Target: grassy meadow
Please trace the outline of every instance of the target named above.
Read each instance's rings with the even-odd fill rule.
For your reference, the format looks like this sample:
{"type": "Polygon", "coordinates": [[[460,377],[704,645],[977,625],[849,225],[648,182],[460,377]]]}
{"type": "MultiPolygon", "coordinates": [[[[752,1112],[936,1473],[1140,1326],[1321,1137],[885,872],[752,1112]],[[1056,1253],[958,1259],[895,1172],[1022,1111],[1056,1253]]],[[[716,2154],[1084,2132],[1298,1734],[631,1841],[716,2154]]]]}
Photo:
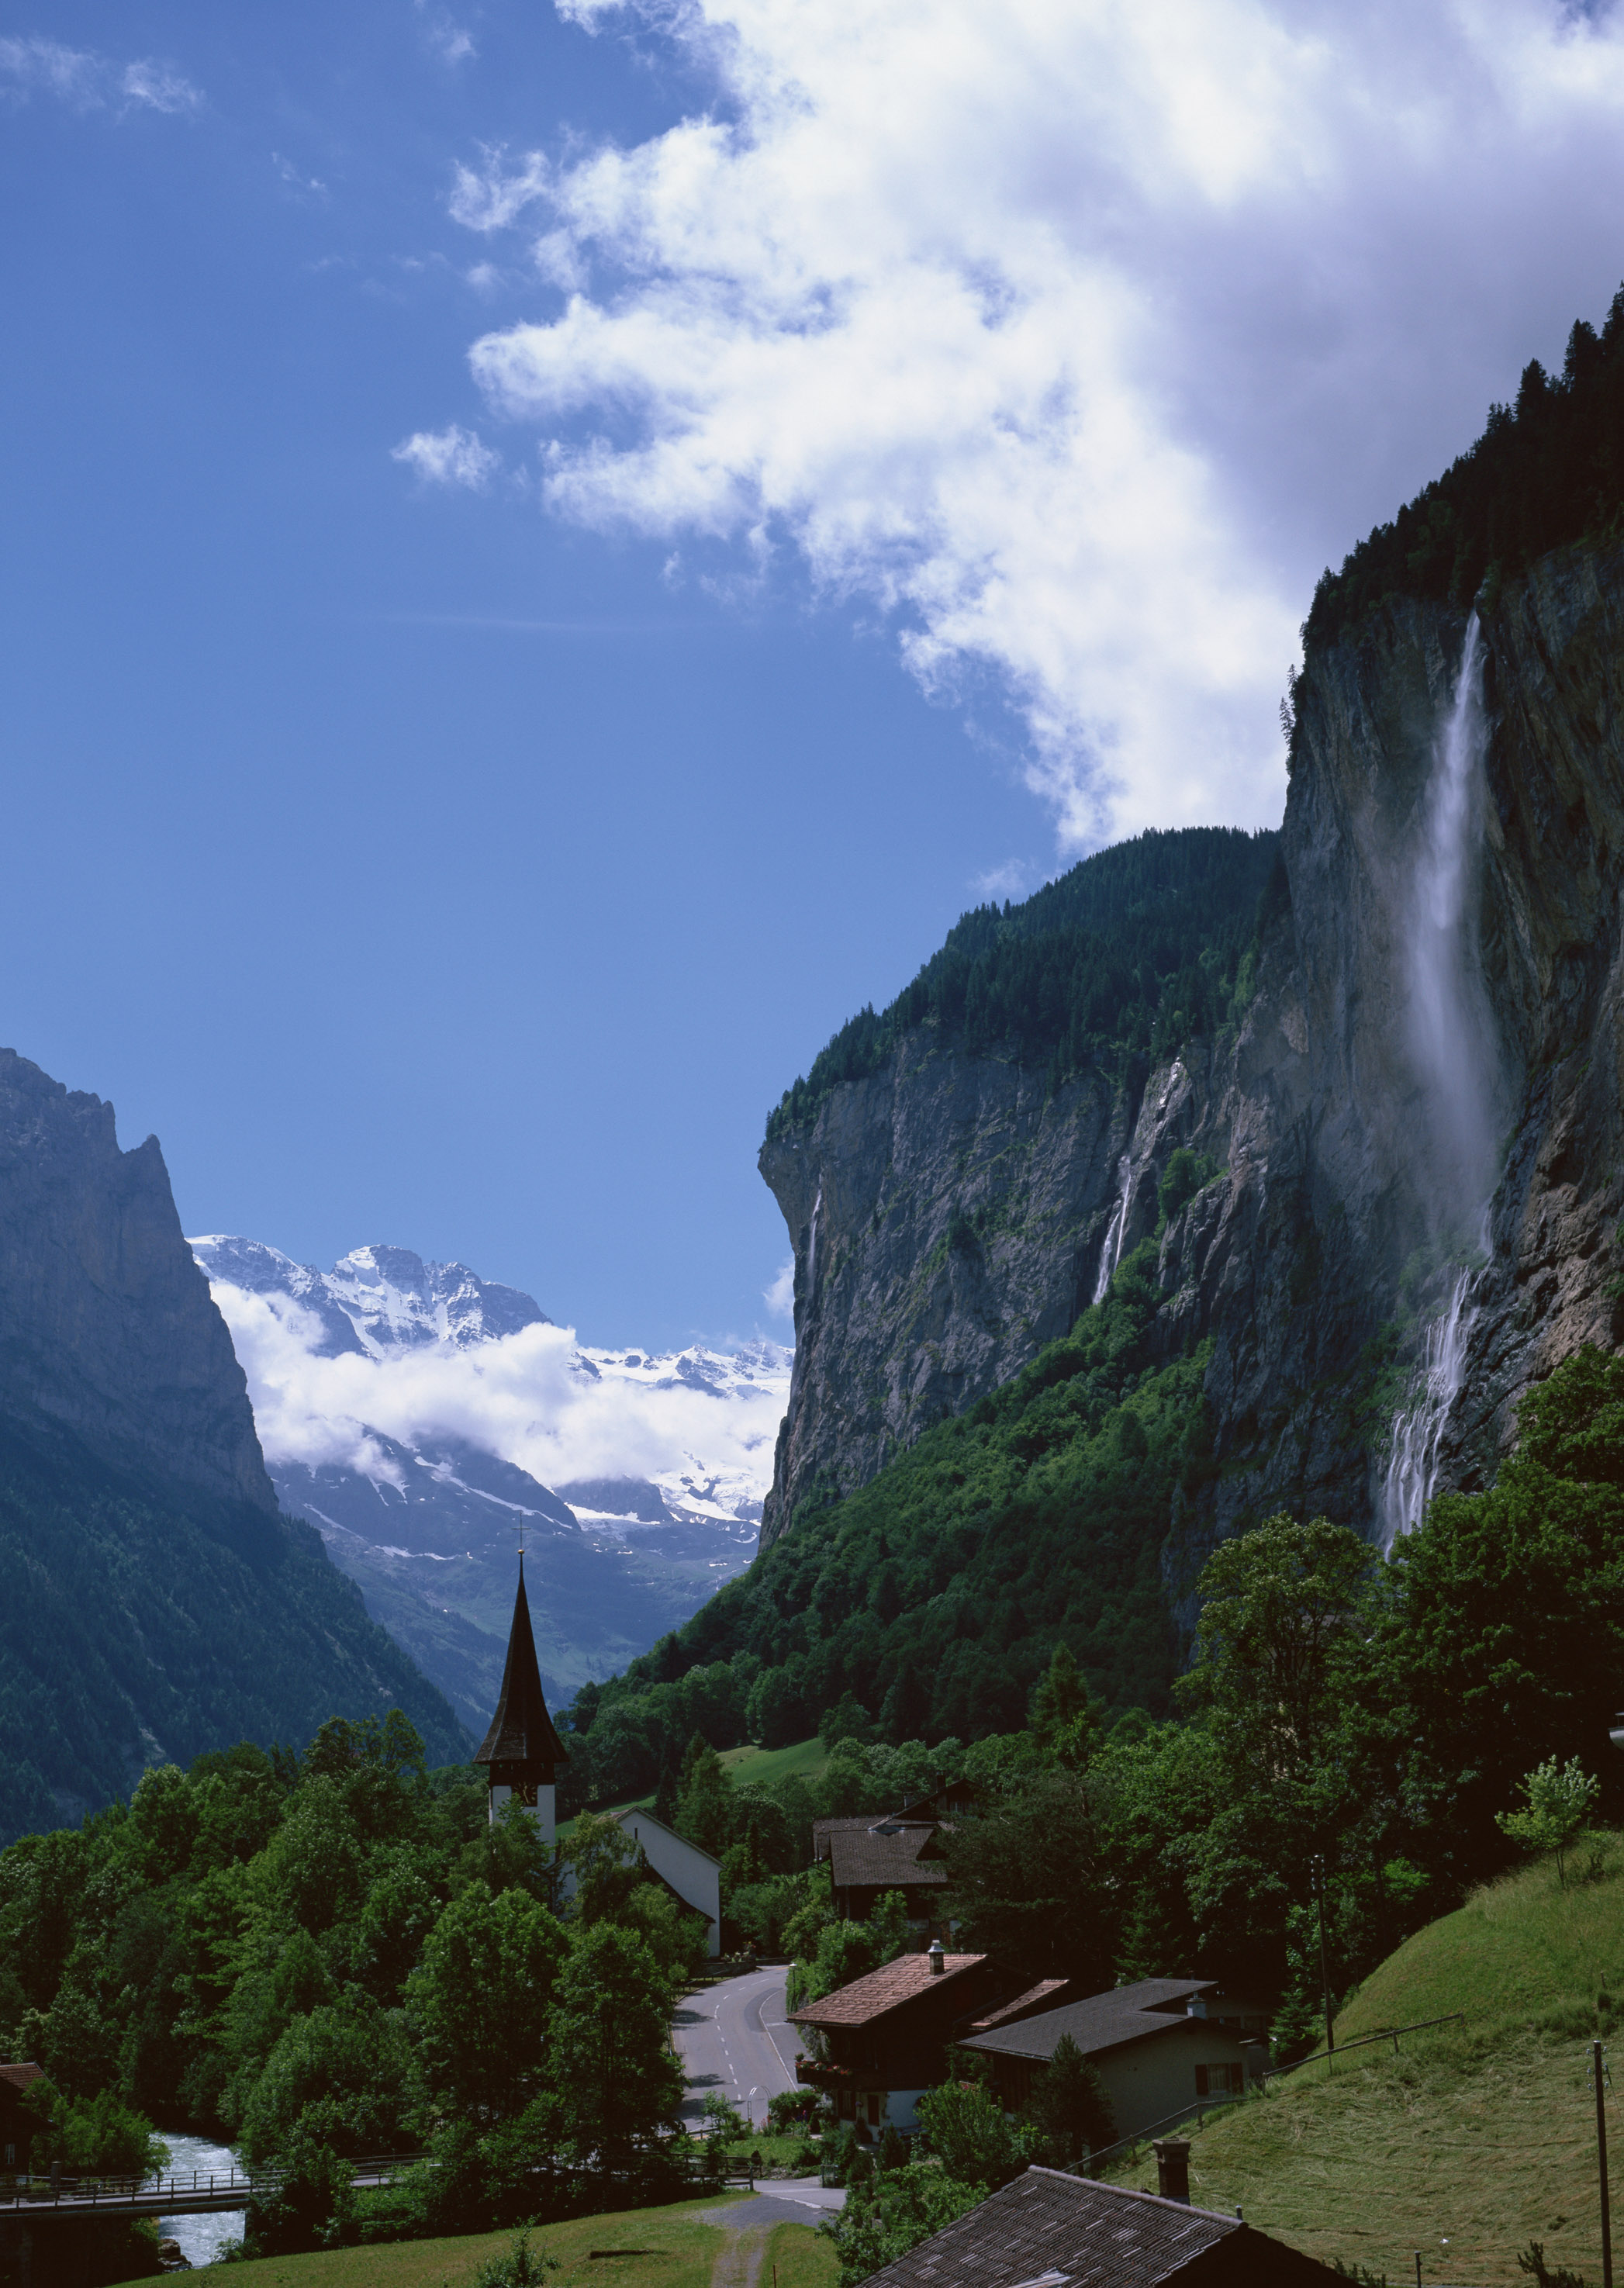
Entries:
{"type": "MultiPolygon", "coordinates": [[[[1423,2282],[1526,2288],[1516,2258],[1533,2239],[1543,2242],[1547,2259],[1600,2284],[1599,2193],[1588,2043],[1612,2022],[1612,1998],[1624,1992],[1624,1852],[1615,1852],[1604,1879],[1559,1886],[1553,1862],[1531,1866],[1483,1888],[1459,1911],[1413,1935],[1352,1996],[1336,2022],[1343,2044],[1387,2027],[1464,2012],[1463,2022],[1403,2038],[1398,2052],[1381,2043],[1306,2065],[1230,2112],[1209,2117],[1192,2135],[1192,2198],[1201,2206],[1233,2212],[1321,2260],[1363,2266],[1395,2284],[1414,2282],[1418,2252],[1423,2282]]],[[[1624,2205],[1624,2088],[1606,2100],[1616,2231],[1624,2205]]],[[[1105,2172],[1116,2181],[1155,2189],[1154,2162],[1145,2149],[1105,2172]]]]}
{"type": "MultiPolygon", "coordinates": [[[[558,2261],[551,2288],[725,2288],[737,2241],[726,2228],[702,2220],[705,2213],[738,2204],[742,2196],[711,2197],[700,2202],[574,2220],[536,2229],[531,2245],[558,2261]]],[[[206,2267],[197,2275],[240,2288],[467,2288],[488,2260],[511,2249],[514,2235],[505,2232],[439,2238],[264,2259],[246,2264],[206,2267]]],[[[776,2226],[768,2238],[760,2270],[762,2288],[833,2288],[838,2268],[832,2245],[809,2225],[776,2226]]]]}

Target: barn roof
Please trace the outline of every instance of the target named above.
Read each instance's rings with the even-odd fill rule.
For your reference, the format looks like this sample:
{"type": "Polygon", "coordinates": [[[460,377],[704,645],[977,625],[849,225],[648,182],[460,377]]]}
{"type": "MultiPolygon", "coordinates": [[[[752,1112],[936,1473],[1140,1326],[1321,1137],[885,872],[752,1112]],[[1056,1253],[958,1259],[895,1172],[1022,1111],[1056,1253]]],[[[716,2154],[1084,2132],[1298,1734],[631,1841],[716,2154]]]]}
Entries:
{"type": "Polygon", "coordinates": [[[1160,2288],[1160,2284],[1187,2282],[1193,2288],[1315,2288],[1337,2277],[1330,2270],[1238,2220],[1137,2191],[1034,2167],[873,2276],[865,2288],[1160,2288]]]}

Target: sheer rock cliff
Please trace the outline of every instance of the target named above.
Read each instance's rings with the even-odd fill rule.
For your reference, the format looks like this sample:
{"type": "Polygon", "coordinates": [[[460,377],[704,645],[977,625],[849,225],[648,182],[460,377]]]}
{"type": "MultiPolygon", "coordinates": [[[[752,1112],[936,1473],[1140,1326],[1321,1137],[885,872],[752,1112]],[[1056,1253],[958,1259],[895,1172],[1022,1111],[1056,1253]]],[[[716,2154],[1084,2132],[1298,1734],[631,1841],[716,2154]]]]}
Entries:
{"type": "Polygon", "coordinates": [[[52,1425],[115,1466],[277,1514],[277,1502],[263,1462],[243,1375],[226,1327],[183,1235],[157,1138],[121,1152],[112,1106],[92,1095],[69,1091],[12,1051],[0,1051],[0,1410],[32,1426],[52,1425]]]}
{"type": "Polygon", "coordinates": [[[1436,822],[1441,747],[1461,680],[1468,627],[1459,612],[1395,600],[1346,641],[1310,656],[1300,681],[1279,878],[1249,1005],[1228,1038],[1191,1042],[1172,1066],[1123,1091],[1088,1076],[1050,1096],[1042,1076],[923,1030],[905,1037],[882,1073],[836,1089],[811,1121],[764,1146],[760,1163],[795,1244],[796,1364],[762,1537],[783,1531],[803,1496],[864,1483],[896,1448],[1010,1377],[1093,1298],[1102,1266],[1158,1229],[1157,1181],[1176,1146],[1191,1144],[1222,1170],[1160,1233],[1161,1333],[1169,1348],[1206,1338],[1217,1473],[1174,1529],[1173,1569],[1249,1516],[1282,1505],[1390,1530],[1394,1426],[1422,1406],[1453,1298],[1459,1362],[1432,1385],[1430,1483],[1481,1484],[1513,1434],[1520,1394],[1582,1341],[1617,1341],[1624,1283],[1620,893],[1624,888],[1624,552],[1562,551],[1480,604],[1482,719],[1462,848],[1463,1020],[1424,1034],[1417,933],[1441,893],[1422,862],[1436,822]]]}

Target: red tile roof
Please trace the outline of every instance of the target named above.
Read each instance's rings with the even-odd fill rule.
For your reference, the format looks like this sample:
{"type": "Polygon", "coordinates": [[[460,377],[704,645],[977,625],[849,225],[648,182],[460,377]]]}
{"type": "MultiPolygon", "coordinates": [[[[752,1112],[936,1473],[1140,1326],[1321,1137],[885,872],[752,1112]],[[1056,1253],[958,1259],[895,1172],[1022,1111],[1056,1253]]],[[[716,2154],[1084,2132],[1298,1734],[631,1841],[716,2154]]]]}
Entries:
{"type": "Polygon", "coordinates": [[[29,2062],[0,2066],[0,2081],[5,2082],[20,2093],[25,2091],[42,2076],[43,2069],[36,2063],[29,2062]]]}
{"type": "Polygon", "coordinates": [[[1058,2006],[1058,1999],[1066,1991],[1071,1982],[1062,1977],[1041,1981],[997,2009],[975,2021],[970,2031],[981,2033],[1037,2014],[1046,2007],[1058,2006]]]}
{"type": "Polygon", "coordinates": [[[907,1954],[790,2015],[790,2022],[825,2026],[856,2026],[868,2023],[985,1961],[981,1954],[952,1954],[942,1957],[944,1969],[933,1973],[926,1954],[907,1954]]]}

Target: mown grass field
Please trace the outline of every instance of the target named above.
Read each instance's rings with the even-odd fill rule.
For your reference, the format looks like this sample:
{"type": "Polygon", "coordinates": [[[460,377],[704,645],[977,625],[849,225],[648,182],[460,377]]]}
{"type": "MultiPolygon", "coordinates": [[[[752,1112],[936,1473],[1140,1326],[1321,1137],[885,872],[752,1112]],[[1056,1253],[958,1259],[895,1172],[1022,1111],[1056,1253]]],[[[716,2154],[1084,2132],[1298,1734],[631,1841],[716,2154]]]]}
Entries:
{"type": "MultiPolygon", "coordinates": [[[[1202,2206],[1232,2212],[1322,2260],[1362,2265],[1395,2284],[1414,2282],[1418,2251],[1423,2282],[1527,2288],[1516,2258],[1533,2238],[1544,2243],[1547,2263],[1566,2265],[1600,2288],[1599,2192],[1588,2045],[1612,2014],[1597,1998],[1624,1993],[1624,1855],[1616,1855],[1607,1879],[1560,1889],[1553,1864],[1531,1867],[1481,1891],[1460,1911],[1415,1934],[1368,1979],[1337,2020],[1343,2044],[1380,2028],[1464,2011],[1464,2023],[1403,2039],[1397,2055],[1383,2043],[1309,2065],[1192,2133],[1192,2198],[1202,2206]]],[[[1624,2088],[1606,2099],[1616,2233],[1624,2203],[1624,2088]]],[[[1155,2189],[1154,2164],[1146,2151],[1106,2172],[1118,2181],[1155,2189]]]]}
{"type": "MultiPolygon", "coordinates": [[[[738,2197],[715,2197],[669,2207],[593,2216],[536,2229],[531,2244],[558,2260],[551,2288],[709,2288],[722,2261],[737,2244],[725,2228],[703,2221],[703,2213],[737,2205],[738,2197]]],[[[207,2267],[196,2275],[239,2288],[465,2288],[488,2260],[512,2248],[512,2233],[448,2237],[260,2260],[248,2264],[207,2267]]],[[[778,2288],[833,2288],[838,2268],[832,2246],[810,2226],[782,2225],[770,2236],[761,2271],[762,2288],[772,2288],[775,2264],[778,2288]]]]}
{"type": "Polygon", "coordinates": [[[828,1760],[828,1752],[819,1739],[815,1737],[772,1752],[752,1744],[723,1752],[720,1760],[737,1784],[752,1785],[771,1783],[793,1776],[811,1781],[820,1776],[828,1760]]]}

